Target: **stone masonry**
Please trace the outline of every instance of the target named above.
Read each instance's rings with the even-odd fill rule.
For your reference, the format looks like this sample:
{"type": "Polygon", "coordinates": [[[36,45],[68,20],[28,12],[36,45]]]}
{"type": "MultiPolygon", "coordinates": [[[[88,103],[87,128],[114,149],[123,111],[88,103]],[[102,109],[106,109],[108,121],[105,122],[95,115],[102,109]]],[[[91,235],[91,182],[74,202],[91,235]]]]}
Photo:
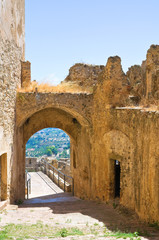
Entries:
{"type": "Polygon", "coordinates": [[[77,86],[82,86],[87,89],[91,88],[91,93],[70,93],[38,92],[38,88],[33,92],[17,91],[17,87],[23,87],[30,82],[30,63],[24,60],[24,0],[7,0],[0,2],[1,23],[0,40],[0,84],[1,88],[0,99],[0,150],[1,172],[1,199],[10,201],[23,200],[25,196],[25,145],[29,138],[37,131],[47,127],[54,127],[62,129],[71,137],[71,167],[74,183],[75,195],[83,199],[90,199],[105,203],[118,200],[121,205],[136,212],[140,218],[149,222],[159,222],[159,149],[158,145],[159,139],[159,114],[158,110],[159,98],[159,45],[152,45],[148,51],[146,60],[139,66],[131,66],[126,74],[122,71],[121,60],[118,56],[108,58],[106,66],[95,66],[83,64],[77,64],[70,69],[69,75],[64,81],[68,83],[72,82],[77,86]]]}
{"type": "MultiPolygon", "coordinates": [[[[15,115],[16,95],[17,87],[21,87],[21,60],[24,60],[24,48],[25,44],[24,39],[24,0],[9,0],[5,1],[0,1],[0,60],[0,104],[0,155],[2,166],[1,172],[2,172],[1,180],[1,184],[5,187],[3,200],[10,199],[12,175],[15,170],[13,167],[14,163],[13,156],[13,148],[15,128],[15,115]]],[[[1,191],[1,195],[3,195],[3,191],[1,191]]]]}

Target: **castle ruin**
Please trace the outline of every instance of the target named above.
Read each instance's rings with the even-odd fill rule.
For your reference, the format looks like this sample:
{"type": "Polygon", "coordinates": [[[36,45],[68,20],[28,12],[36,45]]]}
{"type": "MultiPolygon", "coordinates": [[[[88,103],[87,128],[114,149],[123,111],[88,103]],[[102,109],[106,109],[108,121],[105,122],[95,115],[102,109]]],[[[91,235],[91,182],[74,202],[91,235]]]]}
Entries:
{"type": "Polygon", "coordinates": [[[70,82],[91,90],[86,93],[82,92],[77,93],[39,92],[17,92],[17,88],[22,88],[30,84],[30,63],[25,61],[25,43],[24,34],[25,0],[8,0],[0,2],[0,14],[1,18],[0,39],[0,134],[1,198],[13,204],[17,200],[23,200],[25,196],[25,144],[34,133],[46,127],[54,127],[62,129],[71,137],[71,161],[75,195],[81,198],[95,200],[106,203],[118,197],[121,205],[136,212],[142,220],[149,222],[159,222],[159,147],[158,143],[159,137],[158,131],[159,127],[159,45],[152,45],[147,53],[147,59],[140,65],[131,66],[126,74],[122,71],[121,60],[118,56],[108,58],[106,66],[95,66],[83,64],[77,64],[72,67],[65,82],[70,82]]]}

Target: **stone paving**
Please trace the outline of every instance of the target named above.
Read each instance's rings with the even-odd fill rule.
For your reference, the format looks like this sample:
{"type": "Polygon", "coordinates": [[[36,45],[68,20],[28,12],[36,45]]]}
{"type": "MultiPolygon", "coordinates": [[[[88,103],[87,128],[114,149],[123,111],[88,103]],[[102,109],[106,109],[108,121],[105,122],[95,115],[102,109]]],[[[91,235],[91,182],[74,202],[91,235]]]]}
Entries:
{"type": "MultiPolygon", "coordinates": [[[[106,228],[111,231],[119,229],[122,232],[128,231],[129,232],[141,232],[146,234],[147,236],[140,238],[143,240],[159,240],[159,231],[139,221],[135,214],[129,213],[118,207],[114,209],[112,204],[97,203],[97,202],[81,200],[73,196],[69,193],[65,193],[60,189],[56,186],[54,186],[51,182],[49,186],[50,180],[41,173],[31,173],[32,177],[32,194],[30,195],[30,199],[24,201],[24,203],[18,206],[16,205],[9,205],[2,211],[0,215],[1,221],[0,223],[1,227],[11,223],[18,224],[36,224],[39,222],[45,225],[50,225],[53,227],[61,229],[66,228],[66,229],[74,227],[88,233],[83,236],[77,236],[57,237],[53,239],[67,239],[65,240],[81,239],[85,240],[90,239],[107,239],[112,240],[117,238],[113,237],[104,237],[102,232],[106,225],[106,228]]],[[[35,238],[35,237],[31,239],[50,239],[46,237],[35,238]]]]}
{"type": "Polygon", "coordinates": [[[56,184],[52,182],[50,178],[42,172],[40,171],[38,172],[32,172],[28,173],[31,175],[31,194],[29,196],[30,199],[35,198],[42,196],[46,196],[51,195],[58,193],[62,193],[63,192],[56,184]]]}

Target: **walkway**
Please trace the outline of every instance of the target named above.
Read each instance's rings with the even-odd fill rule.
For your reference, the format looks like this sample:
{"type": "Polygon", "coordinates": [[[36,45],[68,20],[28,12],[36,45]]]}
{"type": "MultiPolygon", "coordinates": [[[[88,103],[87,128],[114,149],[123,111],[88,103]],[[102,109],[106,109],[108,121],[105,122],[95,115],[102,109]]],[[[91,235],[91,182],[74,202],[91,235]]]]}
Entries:
{"type": "Polygon", "coordinates": [[[54,183],[52,181],[47,175],[40,171],[38,172],[29,172],[29,173],[31,176],[31,194],[29,194],[29,199],[38,197],[43,196],[51,195],[53,194],[62,193],[63,191],[54,183]]]}
{"type": "MultiPolygon", "coordinates": [[[[77,239],[88,240],[92,239],[107,240],[105,239],[111,240],[118,239],[112,234],[116,233],[119,238],[119,230],[121,233],[128,232],[138,232],[139,234],[143,234],[146,236],[139,238],[132,238],[130,239],[155,240],[159,240],[159,231],[154,228],[140,222],[135,214],[127,211],[123,208],[118,206],[114,209],[114,204],[107,204],[90,201],[81,200],[73,196],[69,193],[65,193],[54,185],[50,181],[43,173],[31,173],[32,177],[32,194],[30,199],[25,201],[24,203],[18,206],[14,205],[7,206],[0,214],[0,229],[7,225],[5,234],[9,234],[6,236],[12,236],[12,238],[0,238],[1,239],[15,239],[13,240],[24,239],[35,240],[39,239],[43,240],[54,239],[58,239],[73,240],[77,239]]],[[[121,239],[126,239],[121,234],[121,239]]]]}
{"type": "Polygon", "coordinates": [[[27,204],[53,203],[54,202],[76,201],[76,198],[74,197],[69,193],[64,193],[64,191],[59,188],[47,175],[40,171],[38,172],[32,172],[28,173],[31,175],[31,194],[29,194],[29,199],[25,200],[24,203],[27,204]]]}

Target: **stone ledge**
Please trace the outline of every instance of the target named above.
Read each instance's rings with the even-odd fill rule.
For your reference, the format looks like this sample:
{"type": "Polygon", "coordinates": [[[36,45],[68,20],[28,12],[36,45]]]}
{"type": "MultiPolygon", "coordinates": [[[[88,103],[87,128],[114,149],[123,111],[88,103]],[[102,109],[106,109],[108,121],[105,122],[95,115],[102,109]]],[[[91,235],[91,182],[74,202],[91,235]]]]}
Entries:
{"type": "Polygon", "coordinates": [[[6,201],[1,201],[0,204],[0,211],[4,209],[8,204],[8,200],[4,200],[6,201]]]}

